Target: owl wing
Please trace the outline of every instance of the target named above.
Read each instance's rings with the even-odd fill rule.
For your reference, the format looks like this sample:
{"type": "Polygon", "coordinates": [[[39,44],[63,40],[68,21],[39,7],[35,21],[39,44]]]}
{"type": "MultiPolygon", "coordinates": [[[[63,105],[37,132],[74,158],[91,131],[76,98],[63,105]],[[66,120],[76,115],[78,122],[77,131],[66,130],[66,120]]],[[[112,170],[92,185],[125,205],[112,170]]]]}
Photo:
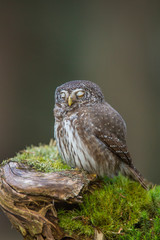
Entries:
{"type": "Polygon", "coordinates": [[[122,159],[122,161],[129,165],[133,164],[132,163],[132,160],[129,152],[128,152],[126,144],[124,144],[118,139],[113,135],[108,134],[106,135],[102,135],[98,136],[96,135],[97,138],[108,147],[108,149],[116,155],[121,159],[122,159]]]}
{"type": "Polygon", "coordinates": [[[99,141],[106,145],[108,149],[116,155],[124,162],[128,165],[131,166],[132,164],[132,160],[129,152],[128,151],[126,143],[126,126],[125,122],[119,113],[110,106],[109,104],[105,103],[106,104],[101,104],[101,106],[96,105],[96,110],[92,116],[91,115],[92,122],[95,126],[94,130],[94,134],[99,141]]]}

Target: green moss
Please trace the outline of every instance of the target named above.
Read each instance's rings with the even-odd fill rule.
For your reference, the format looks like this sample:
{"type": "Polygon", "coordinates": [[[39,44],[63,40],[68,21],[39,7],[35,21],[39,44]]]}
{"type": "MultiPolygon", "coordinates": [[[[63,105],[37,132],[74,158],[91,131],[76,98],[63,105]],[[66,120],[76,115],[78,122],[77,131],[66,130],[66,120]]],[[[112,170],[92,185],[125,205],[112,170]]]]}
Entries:
{"type": "Polygon", "coordinates": [[[93,240],[94,231],[94,227],[101,230],[107,237],[107,239],[154,239],[160,239],[160,187],[156,187],[149,191],[144,190],[139,183],[134,182],[122,176],[119,176],[114,178],[112,182],[104,183],[103,187],[95,190],[94,192],[85,194],[83,203],[80,205],[80,209],[76,211],[75,210],[71,211],[59,211],[58,216],[60,220],[60,226],[66,230],[70,234],[75,232],[75,231],[79,234],[84,234],[86,238],[90,236],[93,240]]]}
{"type": "MultiPolygon", "coordinates": [[[[59,224],[69,235],[76,234],[80,235],[80,239],[93,239],[94,232],[94,228],[101,230],[107,237],[107,239],[138,240],[148,240],[152,239],[156,240],[160,239],[160,185],[148,191],[144,190],[139,183],[130,180],[120,175],[111,180],[103,179],[99,187],[92,187],[91,191],[83,195],[83,203],[71,210],[63,209],[58,209],[59,224]]],[[[55,145],[41,145],[37,147],[33,146],[26,149],[17,154],[15,157],[3,162],[3,164],[10,161],[20,162],[26,164],[39,171],[45,172],[49,172],[72,169],[65,164],[64,164],[59,155],[55,145]]]]}
{"type": "Polygon", "coordinates": [[[14,157],[6,161],[3,161],[2,164],[6,164],[6,162],[11,161],[23,163],[37,170],[37,171],[46,172],[60,171],[63,170],[71,169],[69,166],[64,163],[63,163],[62,159],[61,159],[56,146],[54,145],[39,145],[38,147],[36,146],[27,147],[27,148],[19,153],[14,157]]]}

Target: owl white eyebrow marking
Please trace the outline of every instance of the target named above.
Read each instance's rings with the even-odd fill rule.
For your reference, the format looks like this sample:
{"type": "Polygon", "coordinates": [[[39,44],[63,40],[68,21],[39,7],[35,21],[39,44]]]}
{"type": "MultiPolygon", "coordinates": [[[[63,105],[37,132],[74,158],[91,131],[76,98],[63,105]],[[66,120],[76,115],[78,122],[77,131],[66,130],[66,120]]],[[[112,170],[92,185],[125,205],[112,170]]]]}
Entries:
{"type": "Polygon", "coordinates": [[[65,90],[61,90],[60,93],[67,93],[69,92],[65,90]]]}

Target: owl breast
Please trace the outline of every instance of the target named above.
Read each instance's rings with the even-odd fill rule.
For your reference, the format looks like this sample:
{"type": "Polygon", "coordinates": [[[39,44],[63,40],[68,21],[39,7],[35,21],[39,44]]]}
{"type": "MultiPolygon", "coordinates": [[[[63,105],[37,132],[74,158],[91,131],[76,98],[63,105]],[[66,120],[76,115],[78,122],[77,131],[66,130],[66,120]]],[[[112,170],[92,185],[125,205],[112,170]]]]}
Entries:
{"type": "Polygon", "coordinates": [[[58,122],[57,120],[55,123],[55,137],[59,151],[62,157],[70,167],[77,167],[81,169],[83,169],[89,172],[95,172],[96,170],[96,163],[94,159],[91,155],[88,148],[87,148],[78,132],[78,127],[76,123],[77,115],[73,115],[69,118],[64,118],[63,121],[58,122]]]}
{"type": "Polygon", "coordinates": [[[90,173],[95,173],[100,176],[108,175],[108,177],[112,177],[118,173],[116,169],[117,158],[110,150],[93,135],[87,131],[87,128],[82,130],[78,121],[78,117],[75,113],[69,116],[71,117],[65,117],[59,121],[55,121],[55,138],[57,142],[58,149],[64,161],[70,166],[74,168],[75,167],[82,169],[90,173]]]}

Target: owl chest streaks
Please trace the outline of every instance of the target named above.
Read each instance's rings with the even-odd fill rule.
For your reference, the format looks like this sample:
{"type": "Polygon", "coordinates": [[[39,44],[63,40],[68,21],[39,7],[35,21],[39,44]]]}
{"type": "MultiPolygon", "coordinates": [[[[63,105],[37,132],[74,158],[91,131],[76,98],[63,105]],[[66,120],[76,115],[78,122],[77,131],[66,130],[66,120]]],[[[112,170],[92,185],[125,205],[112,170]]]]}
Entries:
{"type": "Polygon", "coordinates": [[[87,146],[84,141],[88,142],[92,136],[88,136],[86,140],[86,135],[84,131],[82,134],[82,132],[79,125],[78,116],[77,114],[73,114],[68,117],[64,117],[62,121],[58,122],[57,120],[55,123],[55,137],[57,141],[57,145],[61,155],[62,155],[63,159],[67,162],[67,164],[73,167],[77,167],[85,170],[89,172],[96,172],[96,163],[94,159],[91,155],[87,146]]]}

